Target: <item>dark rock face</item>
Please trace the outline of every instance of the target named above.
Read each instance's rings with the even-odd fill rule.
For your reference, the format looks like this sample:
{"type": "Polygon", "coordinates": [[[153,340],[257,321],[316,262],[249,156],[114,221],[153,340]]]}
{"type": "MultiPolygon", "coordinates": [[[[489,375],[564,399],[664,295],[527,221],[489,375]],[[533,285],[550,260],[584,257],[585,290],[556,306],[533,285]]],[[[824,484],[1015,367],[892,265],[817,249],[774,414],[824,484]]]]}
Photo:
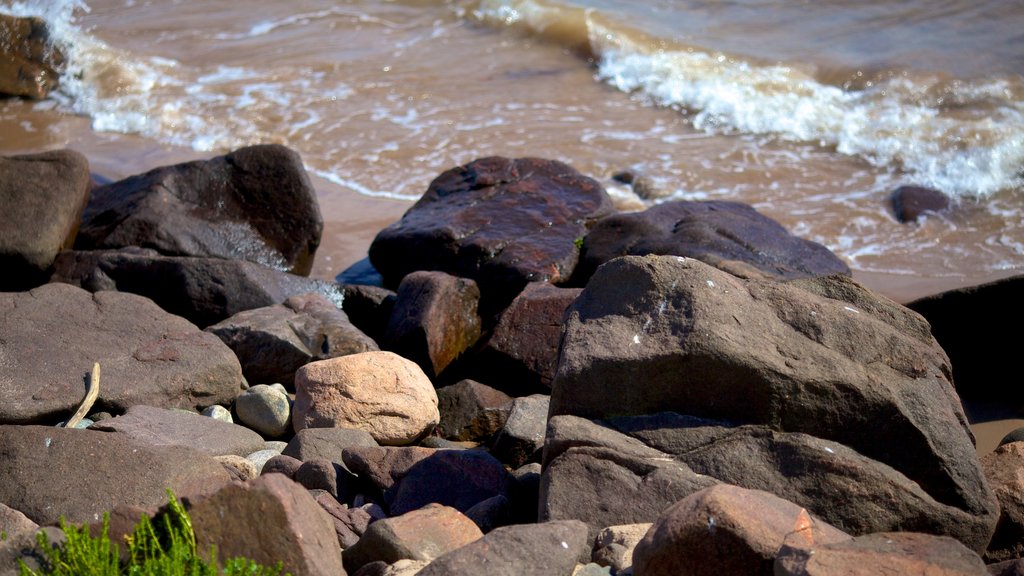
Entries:
{"type": "Polygon", "coordinates": [[[122,250],[84,251],[62,252],[54,264],[56,272],[51,280],[75,285],[93,291],[113,290],[139,294],[151,299],[168,312],[182,316],[203,328],[243,311],[281,303],[292,296],[314,292],[323,295],[340,308],[343,299],[340,287],[332,283],[284,273],[247,261],[204,258],[162,256],[151,250],[127,248],[122,250]]]}
{"type": "MultiPolygon", "coordinates": [[[[21,156],[0,157],[0,269],[4,270],[0,278],[0,291],[24,290],[45,282],[50,268],[59,251],[70,247],[78,229],[80,217],[89,197],[90,183],[88,161],[79,153],[68,150],[21,156]]],[[[4,15],[0,15],[0,45],[4,41],[3,29],[4,15]]],[[[0,55],[0,69],[4,59],[0,55]]]]}
{"type": "Polygon", "coordinates": [[[4,400],[0,405],[0,423],[56,422],[70,416],[86,395],[86,378],[96,361],[101,365],[101,383],[95,409],[121,413],[137,403],[167,408],[201,409],[212,404],[230,404],[241,388],[241,369],[233,353],[213,335],[202,332],[186,320],[166,313],[148,300],[135,295],[112,292],[90,293],[66,284],[47,284],[26,293],[0,293],[0,361],[5,367],[0,379],[4,400]]]}
{"type": "Polygon", "coordinates": [[[390,320],[397,296],[395,292],[377,286],[345,284],[343,288],[344,300],[344,310],[352,323],[363,332],[379,343],[384,341],[384,335],[390,320]]]}
{"type": "Polygon", "coordinates": [[[474,281],[435,271],[417,271],[404,276],[397,290],[397,299],[384,338],[387,348],[417,363],[430,378],[434,378],[464,352],[476,343],[481,333],[481,320],[478,314],[480,291],[474,281]]]}
{"type": "Polygon", "coordinates": [[[167,502],[166,488],[170,488],[180,497],[211,492],[230,482],[230,478],[224,467],[211,456],[183,446],[154,446],[112,433],[45,426],[20,426],[0,425],[0,502],[18,510],[38,524],[56,523],[61,516],[74,523],[92,522],[117,506],[128,504],[145,507],[157,507],[167,502]]]}
{"type": "Polygon", "coordinates": [[[233,350],[243,366],[243,373],[249,383],[281,383],[292,389],[296,370],[309,362],[369,351],[379,350],[376,343],[352,325],[343,311],[321,294],[312,293],[288,298],[283,304],[244,311],[205,329],[215,334],[233,350]]]}
{"type": "Polygon", "coordinates": [[[903,223],[916,221],[922,215],[929,212],[934,213],[940,213],[948,210],[950,203],[949,198],[941,192],[933,189],[915,186],[901,186],[894,191],[891,199],[897,220],[903,223]]]}
{"type": "Polygon", "coordinates": [[[44,98],[58,86],[60,70],[64,62],[64,58],[60,51],[51,45],[47,23],[38,17],[17,17],[0,13],[0,94],[40,99],[44,98]]]}
{"type": "Polygon", "coordinates": [[[514,469],[530,462],[539,461],[544,442],[549,404],[549,396],[537,394],[515,399],[507,420],[501,432],[495,440],[491,453],[497,458],[514,469]]]}
{"type": "Polygon", "coordinates": [[[244,456],[263,449],[265,442],[259,434],[242,426],[178,410],[171,410],[142,405],[134,405],[124,415],[103,420],[92,425],[89,429],[107,432],[115,432],[154,446],[183,445],[214,456],[231,455],[244,456]]]}
{"type": "Polygon", "coordinates": [[[741,277],[791,279],[839,274],[850,275],[849,268],[824,246],[792,235],[776,222],[762,215],[748,205],[722,201],[693,202],[677,201],[657,205],[643,212],[614,215],[597,222],[584,240],[580,261],[573,281],[582,286],[601,264],[619,256],[668,255],[691,257],[741,277]]]}
{"type": "Polygon", "coordinates": [[[963,411],[951,383],[949,362],[921,317],[896,304],[877,297],[842,275],[784,283],[741,279],[691,259],[676,257],[626,257],[609,262],[598,271],[570,310],[551,400],[551,415],[574,414],[593,419],[667,411],[742,424],[762,424],[780,432],[800,432],[842,444],[898,470],[938,502],[961,509],[979,519],[961,537],[970,547],[984,550],[997,516],[994,498],[983,477],[963,411]]]}
{"type": "Polygon", "coordinates": [[[529,282],[561,283],[568,279],[577,263],[578,250],[574,242],[584,235],[593,222],[613,211],[610,198],[600,185],[561,162],[531,158],[517,159],[491,157],[479,159],[441,174],[432,182],[424,195],[401,219],[378,234],[369,251],[370,260],[384,278],[386,286],[396,286],[404,275],[416,270],[437,270],[478,281],[484,300],[497,302],[493,309],[500,310],[529,282]]]}
{"type": "Polygon", "coordinates": [[[470,380],[463,380],[455,384],[437,390],[440,416],[439,430],[444,437],[451,440],[486,440],[500,431],[506,422],[514,400],[504,393],[483,384],[470,380]]]}
{"type": "Polygon", "coordinates": [[[164,167],[95,189],[83,216],[82,227],[75,245],[78,250],[114,249],[132,246],[152,248],[164,255],[244,259],[278,270],[301,275],[309,275],[321,236],[323,224],[314,190],[297,153],[281,145],[258,145],[239,149],[225,156],[164,167]]]}
{"type": "Polygon", "coordinates": [[[837,574],[924,574],[940,576],[989,576],[989,572],[981,558],[961,543],[951,538],[917,533],[902,532],[869,534],[844,541],[806,547],[782,546],[774,564],[774,574],[780,576],[823,576],[837,574]]]}
{"type": "Polygon", "coordinates": [[[992,329],[992,325],[1024,326],[1024,307],[1019,303],[1024,289],[1024,276],[1017,276],[979,286],[950,291],[914,301],[906,306],[925,317],[931,326],[932,334],[948,355],[953,369],[953,380],[961,397],[976,399],[996,399],[1003,403],[1012,401],[1018,405],[1024,404],[1024,388],[1010,384],[1007,380],[1008,359],[1016,357],[1020,351],[1019,339],[1006,336],[1004,332],[992,329]]]}

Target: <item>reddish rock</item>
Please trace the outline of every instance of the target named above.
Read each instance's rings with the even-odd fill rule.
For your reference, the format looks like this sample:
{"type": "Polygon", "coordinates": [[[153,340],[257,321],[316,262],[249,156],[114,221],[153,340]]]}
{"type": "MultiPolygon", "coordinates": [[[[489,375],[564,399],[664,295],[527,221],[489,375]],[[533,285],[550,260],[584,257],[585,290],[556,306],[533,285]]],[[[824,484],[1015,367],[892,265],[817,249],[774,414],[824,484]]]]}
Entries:
{"type": "Polygon", "coordinates": [[[328,493],[323,491],[311,491],[311,494],[319,505],[328,513],[333,523],[340,547],[344,550],[356,544],[365,532],[373,518],[364,508],[350,508],[340,503],[328,493]]]}
{"type": "Polygon", "coordinates": [[[284,571],[294,575],[338,576],[345,574],[333,524],[328,515],[304,488],[283,476],[269,473],[245,484],[232,484],[207,497],[190,499],[185,503],[195,531],[198,551],[206,551],[215,546],[219,558],[246,557],[266,566],[282,562],[284,571]]]}
{"type": "Polygon", "coordinates": [[[165,255],[248,260],[277,270],[305,276],[310,272],[323,227],[315,191],[297,153],[283,146],[270,144],[246,147],[216,158],[163,167],[95,189],[83,216],[81,229],[74,246],[80,250],[115,249],[132,246],[152,248],[165,255]]]}
{"type": "Polygon", "coordinates": [[[384,338],[387,348],[417,363],[432,380],[462,354],[476,343],[481,334],[481,320],[477,312],[480,296],[479,289],[474,281],[435,271],[417,271],[404,276],[397,290],[397,299],[384,338]]]}
{"type": "Polygon", "coordinates": [[[260,435],[245,427],[179,410],[171,410],[142,405],[137,405],[129,408],[124,415],[103,420],[92,425],[89,429],[107,432],[117,432],[144,443],[156,446],[177,445],[187,446],[214,456],[229,455],[245,456],[264,448],[264,441],[260,435]]]}
{"type": "Polygon", "coordinates": [[[261,475],[266,474],[275,473],[283,475],[294,481],[295,474],[302,465],[302,461],[287,455],[279,454],[268,459],[265,463],[260,472],[261,475]]]}
{"type": "Polygon", "coordinates": [[[302,463],[291,478],[309,490],[320,490],[329,494],[340,501],[346,501],[348,494],[339,496],[339,476],[345,473],[341,466],[325,459],[313,459],[302,463]]]}
{"type": "Polygon", "coordinates": [[[408,471],[415,464],[437,452],[435,449],[415,446],[409,447],[365,447],[353,446],[343,450],[342,458],[344,466],[361,480],[362,485],[378,502],[383,502],[383,494],[391,489],[408,471]]]}
{"type": "Polygon", "coordinates": [[[58,86],[60,73],[64,63],[64,57],[60,50],[51,44],[48,24],[39,17],[18,17],[0,13],[0,94],[19,96],[36,99],[43,99],[58,86]]]}
{"type": "Polygon", "coordinates": [[[435,179],[421,198],[401,219],[378,234],[369,250],[370,260],[383,277],[386,286],[396,286],[405,275],[416,270],[437,270],[478,281],[487,310],[500,310],[530,282],[562,283],[570,277],[578,259],[577,239],[583,237],[593,222],[613,211],[611,200],[600,185],[561,162],[531,158],[513,159],[489,157],[444,172],[435,179]]]}
{"type": "Polygon", "coordinates": [[[806,511],[792,503],[767,493],[723,484],[694,493],[665,510],[637,545],[633,554],[634,575],[639,576],[654,576],[742,574],[772,574],[775,555],[789,534],[798,533],[796,541],[805,546],[817,546],[850,540],[849,536],[824,522],[812,518],[806,511]]]}
{"type": "Polygon", "coordinates": [[[438,428],[442,436],[450,440],[467,441],[481,441],[489,438],[500,431],[507,419],[514,399],[503,393],[483,384],[470,380],[463,380],[457,383],[437,390],[439,405],[440,421],[438,428]]]}
{"type": "Polygon", "coordinates": [[[880,574],[926,574],[930,576],[988,576],[989,572],[980,557],[953,538],[907,532],[894,533],[878,533],[830,543],[818,542],[813,546],[802,545],[795,547],[786,545],[779,551],[774,567],[774,574],[778,576],[822,576],[840,574],[855,576],[874,576],[880,574]]]}
{"type": "MultiPolygon", "coordinates": [[[[0,157],[0,268],[3,272],[0,282],[0,291],[25,290],[45,282],[58,252],[71,246],[78,228],[81,215],[89,196],[90,187],[88,160],[79,153],[68,149],[21,156],[0,157]]],[[[3,42],[4,15],[0,14],[0,46],[3,42]]],[[[0,76],[2,76],[3,58],[0,54],[0,76]]]]}
{"type": "Polygon", "coordinates": [[[916,186],[901,186],[893,192],[891,199],[893,207],[897,220],[903,223],[916,221],[926,213],[941,213],[947,211],[950,206],[950,198],[938,190],[916,186]]]}

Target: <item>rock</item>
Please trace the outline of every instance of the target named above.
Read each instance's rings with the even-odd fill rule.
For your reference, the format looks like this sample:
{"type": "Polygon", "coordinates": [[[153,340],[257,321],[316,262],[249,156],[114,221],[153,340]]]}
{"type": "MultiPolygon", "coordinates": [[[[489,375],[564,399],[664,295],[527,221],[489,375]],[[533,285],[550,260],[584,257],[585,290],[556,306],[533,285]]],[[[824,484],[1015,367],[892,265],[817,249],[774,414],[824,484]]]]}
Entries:
{"type": "Polygon", "coordinates": [[[471,520],[454,508],[438,505],[428,505],[420,509],[411,511],[402,515],[377,521],[369,526],[357,544],[345,550],[344,559],[346,570],[354,572],[364,565],[374,561],[381,561],[392,564],[402,559],[428,561],[482,538],[483,534],[471,520]]]}
{"type": "Polygon", "coordinates": [[[376,561],[365,565],[358,571],[352,574],[354,576],[413,576],[419,573],[421,569],[430,563],[426,561],[400,560],[392,564],[388,564],[382,561],[376,561]]]}
{"type": "Polygon", "coordinates": [[[384,338],[386,348],[417,363],[432,380],[462,354],[476,343],[481,334],[481,320],[477,311],[481,294],[474,281],[434,271],[416,271],[405,276],[398,287],[397,298],[384,338]]]}
{"type": "Polygon", "coordinates": [[[463,380],[457,383],[437,390],[440,421],[438,429],[444,438],[462,441],[470,440],[479,441],[485,440],[499,432],[504,425],[511,410],[513,399],[504,393],[472,380],[463,380]]]}
{"type": "Polygon", "coordinates": [[[397,297],[396,292],[377,286],[344,284],[344,310],[348,316],[351,323],[378,343],[383,341],[397,297]]]}
{"type": "Polygon", "coordinates": [[[18,17],[6,14],[0,14],[0,94],[38,99],[46,98],[48,94],[58,86],[60,73],[64,63],[64,57],[60,50],[51,44],[48,24],[43,19],[36,17],[18,17]]]}
{"type": "Polygon", "coordinates": [[[258,385],[250,388],[236,398],[235,407],[240,423],[257,432],[264,437],[275,438],[283,436],[292,429],[290,400],[287,395],[266,385],[258,385]]]}
{"type": "Polygon", "coordinates": [[[963,539],[971,548],[985,549],[996,515],[994,499],[983,478],[966,419],[951,383],[949,361],[930,335],[928,324],[913,312],[873,294],[843,276],[782,283],[740,279],[692,259],[673,257],[624,257],[602,266],[570,310],[557,374],[551,397],[551,415],[568,414],[598,418],[672,411],[704,418],[765,425],[782,432],[798,432],[837,442],[897,469],[937,501],[978,517],[963,539]]]}
{"type": "Polygon", "coordinates": [[[213,405],[204,409],[201,413],[204,416],[220,421],[228,423],[234,423],[229,409],[219,405],[213,405]]]}
{"type": "Polygon", "coordinates": [[[549,393],[556,370],[563,318],[568,307],[580,293],[579,288],[561,288],[542,283],[531,283],[515,298],[499,319],[490,337],[480,351],[477,363],[479,374],[485,374],[489,383],[516,396],[523,396],[537,392],[549,393]]]}
{"type": "Polygon", "coordinates": [[[809,576],[841,574],[858,575],[895,574],[925,574],[939,576],[988,576],[989,573],[980,557],[953,538],[907,532],[871,534],[833,543],[825,543],[808,548],[784,546],[779,552],[774,564],[774,574],[780,576],[809,576]]]}
{"type": "Polygon", "coordinates": [[[307,575],[337,576],[345,573],[333,525],[328,515],[304,488],[281,475],[269,474],[243,484],[232,484],[207,497],[187,500],[186,506],[195,530],[197,549],[203,552],[215,546],[219,558],[246,557],[266,566],[281,562],[284,570],[294,576],[307,575]]]}
{"type": "Polygon", "coordinates": [[[537,394],[515,399],[507,421],[496,439],[491,451],[494,456],[512,468],[517,468],[531,461],[539,461],[544,444],[550,396],[537,394]]]}
{"type": "Polygon", "coordinates": [[[586,525],[572,520],[529,525],[515,525],[498,528],[478,540],[439,557],[418,572],[418,576],[476,576],[484,573],[490,576],[517,576],[523,574],[538,576],[565,576],[571,574],[578,560],[586,561],[590,554],[586,525]]]}
{"type": "MultiPolygon", "coordinates": [[[[518,518],[514,518],[514,505],[505,494],[498,494],[475,504],[465,511],[466,517],[476,524],[483,533],[487,533],[500,526],[517,523],[518,518]]],[[[532,521],[536,522],[535,514],[532,521]]],[[[520,513],[521,517],[528,515],[520,513]]]]}
{"type": "Polygon", "coordinates": [[[339,476],[346,473],[339,465],[324,459],[314,459],[302,463],[294,473],[292,479],[309,490],[321,490],[328,493],[338,501],[348,501],[350,495],[346,494],[339,495],[340,490],[339,483],[339,476]]]}
{"type": "Polygon", "coordinates": [[[328,493],[321,491],[310,491],[311,494],[319,505],[328,513],[333,523],[340,547],[344,550],[354,546],[365,532],[371,521],[376,520],[364,508],[350,508],[340,503],[328,493]]]}
{"type": "Polygon", "coordinates": [[[994,451],[982,457],[981,462],[985,475],[999,502],[1000,516],[996,529],[985,554],[986,562],[997,562],[1024,556],[1024,442],[1013,442],[1000,446],[994,451]]]}
{"type": "Polygon", "coordinates": [[[278,473],[283,475],[294,481],[295,474],[302,465],[302,461],[290,456],[282,454],[278,454],[268,459],[262,467],[260,474],[278,473]]]}
{"type": "Polygon", "coordinates": [[[24,533],[34,533],[40,526],[31,520],[21,512],[6,505],[0,502],[0,533],[5,534],[8,538],[12,538],[24,533]]]}
{"type": "Polygon", "coordinates": [[[491,157],[479,159],[441,174],[432,182],[422,198],[395,223],[379,233],[369,248],[370,260],[383,277],[386,286],[396,286],[405,275],[416,270],[440,270],[456,276],[474,279],[480,287],[485,310],[500,310],[529,282],[562,283],[570,277],[578,259],[578,250],[574,242],[585,234],[591,223],[613,211],[610,198],[600,185],[561,162],[531,158],[513,159],[491,157]]]}
{"type": "Polygon", "coordinates": [[[92,430],[119,433],[143,443],[155,446],[168,446],[177,445],[190,447],[213,456],[231,455],[244,456],[263,448],[263,440],[258,434],[244,427],[201,416],[197,414],[178,410],[171,410],[142,405],[134,405],[124,415],[102,421],[91,426],[92,430]]]}
{"type": "Polygon", "coordinates": [[[1024,274],[982,285],[946,292],[911,302],[907,306],[924,317],[929,322],[933,336],[949,357],[953,370],[953,380],[961,397],[980,400],[993,400],[1005,405],[1012,403],[1016,406],[1024,406],[1024,392],[1017,386],[1007,386],[1007,359],[1015,357],[1020,348],[1015,338],[1007,338],[1003,332],[991,329],[993,322],[1010,326],[1024,324],[1024,307],[1020,306],[1019,298],[1024,288],[1024,274]]]}
{"type": "Polygon", "coordinates": [[[595,542],[592,559],[595,564],[612,568],[612,573],[617,574],[632,570],[634,549],[653,524],[647,523],[641,523],[606,527],[598,532],[595,542]]]}
{"type": "Polygon", "coordinates": [[[937,190],[916,186],[901,186],[894,191],[891,197],[894,212],[898,221],[904,223],[916,221],[925,213],[941,213],[947,211],[950,206],[950,200],[946,195],[937,190]]]}
{"type": "Polygon", "coordinates": [[[303,461],[308,461],[316,459],[324,459],[339,464],[343,462],[342,454],[346,448],[358,446],[371,447],[377,447],[377,444],[369,433],[364,430],[343,428],[308,428],[299,431],[290,441],[281,454],[303,461]]]}
{"type": "Polygon", "coordinates": [[[373,266],[368,257],[360,260],[350,265],[335,277],[335,281],[341,284],[346,284],[379,287],[383,286],[383,278],[373,266]]]}
{"type": "Polygon", "coordinates": [[[390,491],[394,486],[408,471],[414,464],[438,452],[434,449],[419,447],[370,447],[352,446],[343,450],[342,457],[345,468],[360,478],[362,486],[376,502],[384,502],[384,493],[390,491]]]}
{"type": "Polygon", "coordinates": [[[340,287],[332,283],[280,272],[248,261],[207,258],[162,256],[149,249],[126,248],[121,250],[83,251],[61,252],[54,264],[55,272],[50,281],[72,284],[93,291],[114,290],[139,294],[151,299],[168,312],[182,316],[202,327],[211,325],[243,311],[278,304],[292,296],[314,292],[321,294],[340,308],[343,299],[340,287]]]}
{"type": "Polygon", "coordinates": [[[724,201],[673,201],[654,206],[642,212],[617,214],[599,221],[584,239],[580,260],[573,282],[583,286],[600,265],[619,256],[670,255],[694,258],[740,277],[790,279],[840,274],[849,275],[850,269],[824,246],[792,235],[776,222],[762,215],[748,205],[724,201]]]}
{"type": "Polygon", "coordinates": [[[653,179],[647,176],[630,170],[615,173],[612,177],[616,182],[629,185],[636,196],[645,200],[656,200],[671,195],[671,191],[658,186],[653,179]]]}
{"type": "Polygon", "coordinates": [[[201,409],[209,405],[231,403],[241,386],[241,369],[233,353],[214,336],[202,332],[183,319],[168,314],[149,301],[134,295],[106,292],[94,294],[64,284],[47,284],[26,293],[0,293],[0,365],[4,365],[0,386],[4,391],[4,400],[0,405],[0,423],[58,422],[73,413],[86,395],[86,378],[97,361],[101,367],[101,383],[94,409],[123,413],[130,405],[145,404],[167,408],[201,409]]]}
{"type": "Polygon", "coordinates": [[[430,432],[439,420],[437,397],[431,382],[417,365],[391,352],[367,352],[307,364],[297,371],[295,380],[296,388],[293,422],[296,433],[305,428],[328,427],[341,427],[367,430],[380,445],[399,445],[412,443],[430,432]]]}
{"type": "Polygon", "coordinates": [[[474,450],[439,450],[412,465],[383,495],[392,515],[400,515],[433,503],[449,506],[466,513],[474,506],[490,498],[507,493],[513,480],[500,462],[485,452],[474,450]]]}
{"type": "Polygon", "coordinates": [[[281,454],[280,451],[273,449],[264,449],[251,453],[245,457],[252,462],[256,468],[261,475],[268,461],[281,454]]]}
{"type": "Polygon", "coordinates": [[[692,494],[665,510],[636,546],[633,555],[634,574],[638,576],[725,574],[771,574],[776,552],[791,533],[799,533],[801,542],[820,546],[850,540],[849,536],[824,522],[813,518],[799,506],[762,491],[754,491],[723,484],[692,494]]]}
{"type": "Polygon", "coordinates": [[[233,350],[241,362],[246,379],[251,382],[281,382],[292,388],[295,370],[310,362],[349,354],[378,350],[377,343],[350,324],[346,315],[329,300],[320,294],[313,293],[291,297],[281,304],[241,312],[205,329],[215,334],[233,350]]]}
{"type": "Polygon", "coordinates": [[[1019,576],[1024,575],[1024,559],[1017,559],[1005,561],[987,565],[988,573],[992,576],[1019,576]]]}
{"type": "Polygon", "coordinates": [[[231,476],[233,481],[244,482],[252,479],[260,475],[260,472],[252,461],[242,456],[231,455],[214,456],[225,468],[231,476]]]}
{"type": "Polygon", "coordinates": [[[18,510],[40,525],[56,523],[61,516],[74,524],[98,520],[104,512],[122,504],[156,507],[166,503],[168,487],[181,497],[214,491],[231,481],[227,472],[212,456],[184,446],[155,446],[115,433],[37,426],[0,425],[0,492],[0,502],[18,510]]]}
{"type": "MultiPolygon", "coordinates": [[[[1,291],[25,290],[45,282],[58,252],[71,246],[78,228],[80,216],[89,197],[89,168],[87,159],[79,153],[71,150],[59,150],[23,156],[0,157],[0,266],[4,271],[0,286],[1,291]]],[[[2,91],[4,26],[9,17],[0,13],[0,91],[2,91]]]]}
{"type": "Polygon", "coordinates": [[[277,270],[305,276],[309,274],[321,236],[323,224],[314,190],[297,152],[280,145],[271,144],[245,147],[212,159],[163,167],[108,185],[96,188],[82,218],[82,226],[75,244],[77,250],[103,250],[137,246],[154,249],[164,255],[247,260],[277,270]]]}

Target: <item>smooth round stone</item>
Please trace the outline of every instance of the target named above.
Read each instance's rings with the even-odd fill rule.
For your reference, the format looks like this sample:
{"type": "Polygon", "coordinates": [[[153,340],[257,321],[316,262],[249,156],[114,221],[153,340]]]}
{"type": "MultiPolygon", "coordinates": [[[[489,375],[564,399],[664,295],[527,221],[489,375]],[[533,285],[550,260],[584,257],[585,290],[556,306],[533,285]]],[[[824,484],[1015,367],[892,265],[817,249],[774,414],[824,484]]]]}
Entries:
{"type": "Polygon", "coordinates": [[[223,406],[217,405],[212,405],[202,411],[202,415],[233,424],[233,419],[229,410],[223,406]]]}
{"type": "Polygon", "coordinates": [[[266,385],[256,385],[237,397],[235,403],[235,410],[240,423],[268,438],[276,438],[282,436],[291,429],[291,406],[288,396],[276,388],[266,385]]]}
{"type": "Polygon", "coordinates": [[[280,455],[280,451],[264,449],[250,454],[246,456],[246,459],[253,463],[257,471],[257,475],[261,474],[264,466],[272,457],[280,455]]]}

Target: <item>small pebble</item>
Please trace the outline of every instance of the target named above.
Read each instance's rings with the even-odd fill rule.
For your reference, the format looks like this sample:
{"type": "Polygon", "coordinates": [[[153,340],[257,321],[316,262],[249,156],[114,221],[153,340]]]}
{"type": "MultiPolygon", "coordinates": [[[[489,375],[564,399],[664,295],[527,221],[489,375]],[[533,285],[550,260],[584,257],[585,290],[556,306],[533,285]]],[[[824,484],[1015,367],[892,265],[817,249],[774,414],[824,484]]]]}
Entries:
{"type": "Polygon", "coordinates": [[[279,438],[292,429],[291,420],[291,406],[287,394],[274,387],[266,385],[256,385],[237,397],[235,403],[235,410],[240,423],[268,438],[279,438]]]}
{"type": "Polygon", "coordinates": [[[205,416],[229,423],[233,423],[233,419],[229,410],[223,406],[217,405],[212,405],[202,411],[202,415],[205,416]]]}

